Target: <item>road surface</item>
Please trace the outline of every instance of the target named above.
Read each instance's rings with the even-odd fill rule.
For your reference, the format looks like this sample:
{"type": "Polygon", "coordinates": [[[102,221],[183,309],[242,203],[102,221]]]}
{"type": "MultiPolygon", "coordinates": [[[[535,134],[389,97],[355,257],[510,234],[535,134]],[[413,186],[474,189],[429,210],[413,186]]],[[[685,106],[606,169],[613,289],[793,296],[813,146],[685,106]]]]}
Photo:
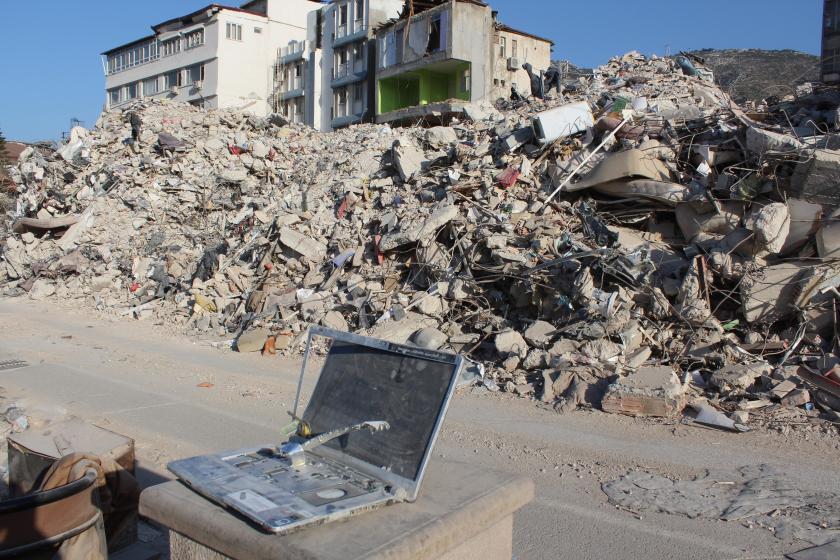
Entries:
{"type": "MultiPolygon", "coordinates": [[[[634,469],[690,479],[707,468],[730,468],[762,462],[779,467],[807,488],[840,493],[837,471],[840,442],[819,433],[795,432],[785,435],[763,431],[731,434],[668,422],[653,422],[585,411],[562,415],[532,401],[470,388],[455,397],[434,456],[520,473],[535,479],[538,497],[515,517],[514,547],[516,560],[557,559],[754,559],[783,558],[784,553],[805,548],[805,544],[780,541],[766,530],[713,520],[700,520],[662,514],[635,515],[609,505],[599,485],[634,469]]],[[[0,372],[0,384],[7,398],[20,402],[35,422],[74,415],[135,438],[142,484],[154,484],[163,478],[167,461],[202,453],[274,442],[293,400],[299,365],[298,361],[232,353],[166,330],[162,326],[15,299],[0,299],[0,361],[15,358],[28,361],[29,367],[0,372]]]]}

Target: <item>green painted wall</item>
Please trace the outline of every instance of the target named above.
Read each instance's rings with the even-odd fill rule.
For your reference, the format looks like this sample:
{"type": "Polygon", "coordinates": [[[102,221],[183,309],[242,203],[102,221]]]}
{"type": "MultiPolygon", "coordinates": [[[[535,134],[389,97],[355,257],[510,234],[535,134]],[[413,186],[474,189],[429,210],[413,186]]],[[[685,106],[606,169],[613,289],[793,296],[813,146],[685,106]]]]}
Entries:
{"type": "Polygon", "coordinates": [[[462,62],[456,68],[441,72],[429,69],[421,69],[378,81],[379,96],[378,107],[378,115],[404,108],[440,102],[455,98],[467,101],[471,100],[471,91],[463,89],[463,72],[471,67],[469,62],[462,62]]]}

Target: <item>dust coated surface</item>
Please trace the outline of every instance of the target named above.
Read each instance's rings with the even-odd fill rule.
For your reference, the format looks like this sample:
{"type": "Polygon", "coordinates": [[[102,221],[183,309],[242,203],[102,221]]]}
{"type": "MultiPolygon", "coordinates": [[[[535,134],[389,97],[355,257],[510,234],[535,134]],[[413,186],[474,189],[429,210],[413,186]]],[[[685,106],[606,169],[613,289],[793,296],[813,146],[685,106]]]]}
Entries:
{"type": "MultiPolygon", "coordinates": [[[[473,463],[532,477],[537,484],[537,498],[515,516],[514,551],[515,559],[768,559],[810,547],[806,542],[776,538],[769,530],[743,523],[659,512],[657,507],[642,511],[611,505],[601,486],[631,472],[690,482],[712,470],[732,470],[751,465],[765,465],[783,473],[788,484],[802,494],[839,494],[840,440],[797,425],[784,434],[759,430],[744,434],[731,434],[669,422],[637,420],[593,411],[561,415],[526,400],[475,389],[456,395],[433,458],[473,463]]],[[[136,439],[141,483],[158,483],[168,461],[197,454],[275,442],[293,402],[299,364],[253,354],[235,354],[173,333],[151,323],[129,321],[11,299],[0,300],[0,360],[25,360],[29,366],[0,372],[0,384],[7,399],[22,405],[36,427],[45,419],[73,414],[136,439]]]]}

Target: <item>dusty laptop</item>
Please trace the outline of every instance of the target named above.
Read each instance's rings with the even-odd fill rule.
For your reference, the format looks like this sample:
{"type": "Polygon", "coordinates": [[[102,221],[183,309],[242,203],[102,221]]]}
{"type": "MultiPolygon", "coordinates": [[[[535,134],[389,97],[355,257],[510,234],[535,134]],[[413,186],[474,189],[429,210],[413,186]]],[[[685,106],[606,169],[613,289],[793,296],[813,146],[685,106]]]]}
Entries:
{"type": "Polygon", "coordinates": [[[436,439],[457,382],[462,362],[460,356],[403,345],[313,326],[310,331],[293,413],[298,422],[289,440],[260,447],[170,462],[169,469],[197,492],[253,520],[268,532],[283,533],[308,525],[331,521],[383,505],[415,500],[436,439]],[[330,348],[305,412],[298,419],[298,409],[304,375],[315,335],[329,339],[330,348]]]}

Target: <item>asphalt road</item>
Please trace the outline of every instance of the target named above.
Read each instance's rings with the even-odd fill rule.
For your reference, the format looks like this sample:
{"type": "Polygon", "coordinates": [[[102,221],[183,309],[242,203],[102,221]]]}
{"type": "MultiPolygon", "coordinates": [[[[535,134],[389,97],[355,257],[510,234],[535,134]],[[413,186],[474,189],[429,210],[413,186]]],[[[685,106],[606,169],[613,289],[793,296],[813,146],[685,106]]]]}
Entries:
{"type": "MultiPolygon", "coordinates": [[[[537,499],[515,516],[514,541],[515,559],[756,559],[783,558],[784,553],[806,548],[806,544],[781,541],[765,530],[714,520],[700,520],[662,514],[637,515],[609,505],[599,485],[636,468],[680,478],[691,478],[708,468],[730,468],[762,462],[777,466],[806,488],[840,493],[837,471],[840,442],[819,434],[753,432],[734,435],[677,424],[636,420],[592,411],[560,415],[534,402],[472,389],[456,396],[435,453],[437,459],[446,458],[524,474],[536,480],[537,499]]],[[[169,460],[202,453],[262,444],[277,440],[277,429],[287,422],[299,371],[297,361],[231,353],[168,331],[156,324],[108,317],[16,299],[0,301],[0,361],[15,358],[28,361],[29,367],[0,372],[0,384],[7,398],[18,399],[35,422],[74,415],[135,438],[143,484],[159,483],[169,460]]]]}

